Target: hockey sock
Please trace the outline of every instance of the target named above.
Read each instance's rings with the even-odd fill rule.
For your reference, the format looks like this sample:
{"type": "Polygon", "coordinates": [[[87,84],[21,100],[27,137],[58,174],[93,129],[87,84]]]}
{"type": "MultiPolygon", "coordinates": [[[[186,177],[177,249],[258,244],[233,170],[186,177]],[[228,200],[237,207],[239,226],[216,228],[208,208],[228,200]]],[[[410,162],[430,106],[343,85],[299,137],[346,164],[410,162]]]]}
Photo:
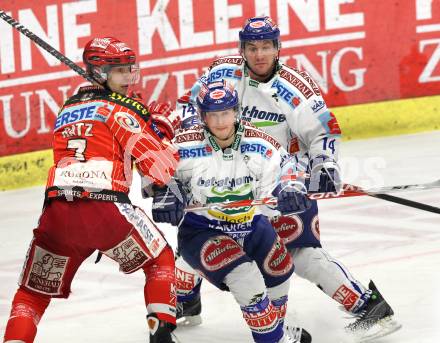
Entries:
{"type": "Polygon", "coordinates": [[[146,283],[144,287],[144,294],[146,307],[148,313],[155,313],[158,319],[169,323],[175,326],[176,324],[176,301],[175,278],[175,274],[174,257],[171,248],[167,247],[163,251],[152,263],[142,267],[146,276],[146,283]]]}
{"type": "Polygon", "coordinates": [[[287,307],[288,296],[287,295],[280,298],[272,300],[272,305],[273,305],[278,317],[279,322],[283,325],[284,324],[284,320],[286,315],[287,307]]]}
{"type": "Polygon", "coordinates": [[[22,289],[18,289],[14,297],[10,315],[6,328],[4,338],[5,342],[12,340],[20,340],[27,343],[31,343],[34,341],[37,331],[37,326],[50,301],[50,297],[42,295],[33,294],[22,289]]]}
{"type": "Polygon", "coordinates": [[[255,342],[260,343],[278,342],[283,337],[283,325],[278,320],[278,316],[277,312],[267,296],[264,297],[264,298],[255,303],[253,303],[247,306],[241,306],[244,319],[251,330],[255,342]]]}

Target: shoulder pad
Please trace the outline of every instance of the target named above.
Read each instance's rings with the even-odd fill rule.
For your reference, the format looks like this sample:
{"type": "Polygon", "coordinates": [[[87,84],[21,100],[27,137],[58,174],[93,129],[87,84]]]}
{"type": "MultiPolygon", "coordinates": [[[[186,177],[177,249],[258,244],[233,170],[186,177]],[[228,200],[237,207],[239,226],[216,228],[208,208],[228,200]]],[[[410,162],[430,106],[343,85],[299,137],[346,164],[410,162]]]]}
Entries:
{"type": "Polygon", "coordinates": [[[318,96],[321,96],[321,93],[319,87],[311,77],[306,71],[298,71],[298,72],[307,82],[312,88],[313,92],[318,96]]]}
{"type": "Polygon", "coordinates": [[[309,83],[302,77],[298,71],[290,68],[284,65],[278,72],[279,77],[285,80],[290,84],[296,88],[307,100],[315,93],[309,83]]]}
{"type": "Polygon", "coordinates": [[[301,71],[297,69],[288,67],[284,63],[278,72],[279,76],[287,81],[296,88],[304,95],[306,99],[310,98],[314,94],[320,97],[321,93],[318,86],[308,73],[305,71],[301,71]]]}

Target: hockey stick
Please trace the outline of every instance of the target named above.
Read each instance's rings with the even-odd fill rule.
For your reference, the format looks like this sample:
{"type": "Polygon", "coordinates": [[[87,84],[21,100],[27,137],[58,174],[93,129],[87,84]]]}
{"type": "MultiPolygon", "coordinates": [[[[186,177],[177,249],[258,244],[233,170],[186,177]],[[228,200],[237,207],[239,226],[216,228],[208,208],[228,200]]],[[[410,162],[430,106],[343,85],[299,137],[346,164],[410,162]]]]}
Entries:
{"type": "MultiPolygon", "coordinates": [[[[401,191],[425,190],[440,187],[440,180],[430,183],[406,185],[390,186],[372,189],[364,189],[360,187],[348,184],[344,184],[342,193],[316,193],[308,195],[310,199],[319,200],[345,197],[362,196],[366,195],[401,204],[407,206],[413,207],[435,213],[440,213],[440,208],[435,207],[404,199],[385,194],[383,193],[401,191]]],[[[187,212],[194,212],[216,208],[219,209],[225,209],[249,206],[276,205],[277,201],[277,197],[266,197],[266,198],[214,203],[203,205],[202,206],[194,205],[189,206],[184,210],[187,212]]]]}
{"type": "Polygon", "coordinates": [[[66,56],[62,54],[57,50],[49,44],[32,32],[6,13],[6,11],[0,10],[0,18],[2,19],[12,26],[21,33],[30,39],[35,43],[53,56],[76,72],[81,76],[90,82],[93,83],[97,82],[80,67],[66,56]]]}
{"type": "Polygon", "coordinates": [[[440,214],[440,208],[428,205],[423,203],[417,202],[411,200],[405,199],[387,194],[369,194],[369,196],[381,199],[387,201],[397,203],[406,206],[434,213],[440,214]]]}

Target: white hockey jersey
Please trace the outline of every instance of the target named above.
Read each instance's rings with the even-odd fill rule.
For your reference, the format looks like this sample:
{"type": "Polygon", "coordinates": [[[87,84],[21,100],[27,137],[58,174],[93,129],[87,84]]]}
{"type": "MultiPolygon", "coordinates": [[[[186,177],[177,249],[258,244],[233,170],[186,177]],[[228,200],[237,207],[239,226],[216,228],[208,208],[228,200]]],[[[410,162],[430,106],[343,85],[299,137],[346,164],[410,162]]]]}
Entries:
{"type": "Polygon", "coordinates": [[[335,117],[328,109],[320,93],[319,88],[307,73],[294,70],[283,64],[278,65],[276,74],[267,82],[261,83],[250,78],[244,59],[240,56],[227,56],[215,60],[206,73],[194,84],[186,101],[179,100],[176,107],[181,115],[183,122],[191,120],[191,116],[196,115],[196,98],[200,89],[201,82],[209,82],[224,79],[235,87],[238,93],[241,106],[241,118],[250,122],[276,138],[289,153],[303,155],[307,153],[310,159],[319,156],[325,156],[337,162],[341,130],[335,117]]]}
{"type": "MultiPolygon", "coordinates": [[[[212,135],[200,125],[187,130],[184,130],[177,134],[173,141],[178,147],[180,159],[175,176],[182,182],[190,200],[188,204],[206,204],[220,202],[269,197],[279,181],[282,159],[287,153],[275,139],[262,131],[242,121],[238,127],[235,139],[231,147],[223,150],[219,147],[212,135]]],[[[250,206],[231,209],[211,209],[196,213],[210,220],[223,221],[236,224],[250,222],[254,216],[263,213],[269,215],[263,207],[250,206]]]]}

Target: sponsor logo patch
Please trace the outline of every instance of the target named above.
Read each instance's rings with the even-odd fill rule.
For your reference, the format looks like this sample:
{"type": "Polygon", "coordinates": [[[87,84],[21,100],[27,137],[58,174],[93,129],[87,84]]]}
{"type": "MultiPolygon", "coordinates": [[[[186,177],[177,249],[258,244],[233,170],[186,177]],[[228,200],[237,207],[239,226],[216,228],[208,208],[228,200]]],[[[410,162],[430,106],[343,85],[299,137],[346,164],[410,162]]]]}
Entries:
{"type": "MultiPolygon", "coordinates": [[[[246,120],[247,121],[252,121],[252,119],[256,119],[273,122],[276,123],[281,123],[285,121],[286,119],[285,115],[281,113],[272,112],[268,111],[260,110],[255,106],[254,106],[250,109],[249,110],[249,106],[247,106],[243,108],[242,115],[242,119],[246,120]]],[[[258,126],[258,123],[254,123],[257,124],[258,126]]]]}
{"type": "Polygon", "coordinates": [[[97,104],[90,105],[82,104],[75,106],[67,107],[63,108],[57,117],[54,128],[56,130],[61,127],[67,124],[71,124],[83,120],[93,120],[94,117],[97,110],[97,104]]]}
{"type": "Polygon", "coordinates": [[[216,80],[220,80],[226,78],[239,78],[239,77],[235,75],[235,68],[218,68],[220,69],[211,70],[207,78],[208,82],[208,83],[212,82],[216,80]]]}
{"type": "MultiPolygon", "coordinates": [[[[243,62],[243,58],[238,56],[236,57],[225,57],[217,59],[211,64],[211,68],[224,63],[231,64],[241,65],[243,62]]],[[[240,78],[241,76],[241,70],[240,72],[240,78]]],[[[236,73],[238,71],[237,69],[236,73]]]]}
{"type": "Polygon", "coordinates": [[[285,245],[295,240],[302,234],[304,230],[304,226],[302,221],[300,217],[295,215],[290,216],[281,216],[271,222],[275,230],[282,240],[285,245]]]}
{"type": "Polygon", "coordinates": [[[247,137],[257,138],[261,138],[267,141],[273,145],[277,150],[280,149],[281,146],[279,142],[277,142],[274,138],[267,134],[261,131],[252,129],[246,129],[244,133],[244,136],[247,137]]]}
{"type": "Polygon", "coordinates": [[[265,146],[261,144],[255,143],[248,143],[240,145],[240,148],[241,154],[248,153],[246,152],[259,154],[262,156],[267,159],[270,159],[273,154],[273,151],[265,146]]]}
{"type": "Polygon", "coordinates": [[[187,132],[189,133],[184,133],[180,134],[175,137],[175,142],[178,143],[183,143],[193,141],[200,141],[204,140],[205,137],[203,132],[187,132]]]}
{"type": "Polygon", "coordinates": [[[202,264],[205,269],[209,271],[215,271],[220,269],[236,260],[245,255],[245,254],[241,247],[232,239],[228,237],[224,236],[217,236],[212,238],[205,242],[201,249],[200,255],[202,264]]]}
{"type": "Polygon", "coordinates": [[[313,219],[312,218],[311,226],[311,230],[313,234],[316,238],[318,240],[320,240],[320,233],[319,220],[318,215],[315,215],[313,219]]]}
{"type": "Polygon", "coordinates": [[[215,100],[222,99],[226,94],[227,93],[223,90],[219,89],[217,90],[216,90],[210,93],[210,97],[215,100]]]}
{"type": "Polygon", "coordinates": [[[59,295],[63,292],[61,290],[63,278],[69,259],[68,257],[55,254],[48,251],[38,246],[35,246],[29,273],[25,281],[26,286],[38,292],[51,295],[59,295]]]}
{"type": "Polygon", "coordinates": [[[280,77],[286,80],[291,84],[294,86],[303,94],[306,99],[309,99],[314,93],[308,86],[292,73],[284,69],[281,69],[279,73],[280,77]]]}
{"type": "Polygon", "coordinates": [[[344,285],[341,285],[333,295],[332,298],[338,302],[343,305],[346,310],[349,311],[354,307],[357,302],[359,298],[359,295],[358,295],[353,291],[344,285]]]}
{"type": "Polygon", "coordinates": [[[117,112],[114,116],[115,121],[123,128],[131,132],[135,133],[139,133],[141,132],[141,128],[139,123],[134,116],[131,115],[125,112],[117,112]]]}
{"type": "Polygon", "coordinates": [[[175,269],[176,275],[176,283],[179,293],[184,294],[190,293],[190,292],[195,286],[195,282],[194,275],[196,274],[190,273],[189,273],[176,267],[175,269]]]}
{"type": "Polygon", "coordinates": [[[204,157],[206,157],[212,155],[212,147],[208,145],[203,145],[205,146],[198,146],[185,149],[181,148],[180,150],[179,148],[179,155],[181,159],[204,157]]]}
{"type": "Polygon", "coordinates": [[[135,240],[133,236],[129,236],[128,238],[123,241],[113,248],[103,252],[107,256],[119,263],[122,272],[127,273],[133,272],[143,265],[150,257],[146,255],[139,243],[135,240]]]}
{"type": "Polygon", "coordinates": [[[273,331],[278,324],[277,317],[278,313],[270,302],[264,309],[257,311],[243,311],[243,317],[250,328],[255,332],[263,334],[273,331]]]}
{"type": "Polygon", "coordinates": [[[263,21],[253,21],[255,22],[250,22],[249,25],[250,27],[255,28],[260,28],[264,26],[265,26],[265,22],[263,21]]]}
{"type": "Polygon", "coordinates": [[[139,236],[143,241],[148,249],[148,253],[150,253],[153,257],[157,257],[161,252],[167,243],[155,225],[146,215],[143,211],[138,208],[134,207],[130,204],[124,203],[118,203],[116,204],[120,211],[126,218],[134,227],[139,234],[139,236]]]}
{"type": "Polygon", "coordinates": [[[300,71],[299,73],[311,86],[314,93],[318,96],[322,95],[321,94],[320,90],[316,83],[314,81],[309,75],[308,73],[304,71],[300,71]]]}
{"type": "Polygon", "coordinates": [[[277,236],[277,238],[268,254],[265,259],[263,267],[266,273],[272,276],[281,276],[286,274],[292,270],[293,266],[293,261],[291,256],[288,252],[284,244],[281,242],[280,237],[277,236]]]}
{"type": "Polygon", "coordinates": [[[312,104],[311,108],[315,114],[316,113],[322,109],[326,107],[326,105],[324,101],[322,100],[317,101],[315,98],[313,105],[312,104]]]}

